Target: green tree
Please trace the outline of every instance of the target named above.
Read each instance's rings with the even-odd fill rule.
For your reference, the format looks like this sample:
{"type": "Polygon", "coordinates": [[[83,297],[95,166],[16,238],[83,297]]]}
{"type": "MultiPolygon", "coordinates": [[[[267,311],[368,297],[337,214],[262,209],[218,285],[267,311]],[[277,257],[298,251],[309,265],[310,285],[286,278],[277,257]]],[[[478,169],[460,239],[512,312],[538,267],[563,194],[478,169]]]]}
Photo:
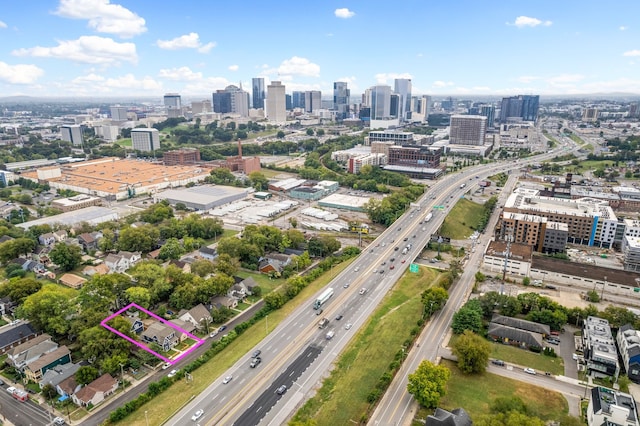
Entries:
{"type": "Polygon", "coordinates": [[[471,304],[468,302],[453,315],[452,324],[452,329],[455,334],[461,334],[466,330],[470,330],[477,334],[481,333],[483,328],[482,317],[482,309],[476,304],[471,304]]]}
{"type": "Polygon", "coordinates": [[[261,191],[267,189],[268,187],[268,180],[264,174],[260,172],[256,171],[253,172],[249,174],[249,179],[252,185],[257,191],[261,191]]]}
{"type": "Polygon", "coordinates": [[[169,238],[162,246],[159,253],[158,257],[163,260],[177,260],[185,253],[185,249],[179,240],[175,238],[169,238]]]}
{"type": "Polygon", "coordinates": [[[54,284],[46,284],[36,293],[32,294],[25,299],[24,303],[19,310],[23,315],[31,321],[36,328],[56,336],[64,336],[69,331],[70,325],[67,318],[75,312],[75,305],[72,301],[75,297],[75,291],[71,289],[61,287],[54,284]]]}
{"type": "Polygon", "coordinates": [[[407,388],[408,392],[414,396],[420,405],[427,408],[434,408],[438,406],[441,397],[445,395],[446,391],[446,384],[450,377],[451,373],[446,367],[440,365],[436,365],[426,360],[421,362],[416,371],[408,375],[408,383],[407,388]]]}
{"type": "Polygon", "coordinates": [[[66,272],[75,269],[82,261],[82,255],[81,248],[76,245],[68,245],[62,242],[56,244],[49,254],[50,259],[59,266],[61,270],[66,272]]]}
{"type": "Polygon", "coordinates": [[[219,255],[215,262],[215,269],[219,272],[228,276],[234,276],[237,272],[240,266],[237,259],[234,258],[225,253],[219,255]]]}
{"type": "Polygon", "coordinates": [[[159,231],[157,227],[150,225],[146,225],[141,227],[127,227],[121,230],[117,245],[120,250],[147,253],[155,249],[159,239],[159,231]]]}
{"type": "Polygon", "coordinates": [[[279,139],[281,139],[285,137],[285,135],[284,131],[281,131],[281,130],[277,132],[276,137],[279,139]]]}
{"type": "Polygon", "coordinates": [[[210,260],[206,259],[198,259],[191,264],[191,273],[192,273],[201,277],[204,277],[215,272],[215,266],[210,260]]]}
{"type": "Polygon", "coordinates": [[[448,293],[443,287],[435,286],[437,287],[432,287],[424,291],[421,296],[421,300],[424,307],[425,314],[429,317],[435,312],[441,309],[446,303],[448,299],[448,293]]]}
{"type": "Polygon", "coordinates": [[[0,296],[4,297],[8,297],[19,305],[21,305],[27,297],[38,292],[42,286],[41,282],[33,278],[16,278],[10,280],[0,287],[0,296]]]}
{"type": "Polygon", "coordinates": [[[455,341],[452,348],[453,354],[458,358],[458,366],[463,373],[480,373],[485,372],[491,349],[489,343],[483,338],[469,330],[465,330],[455,341]]]}
{"type": "Polygon", "coordinates": [[[85,385],[90,383],[99,377],[99,373],[98,369],[92,366],[82,366],[76,371],[75,376],[76,382],[81,385],[85,385]]]}
{"type": "Polygon", "coordinates": [[[146,309],[150,307],[152,297],[149,289],[143,287],[135,286],[129,288],[125,290],[125,297],[129,303],[135,303],[140,306],[146,309]]]}

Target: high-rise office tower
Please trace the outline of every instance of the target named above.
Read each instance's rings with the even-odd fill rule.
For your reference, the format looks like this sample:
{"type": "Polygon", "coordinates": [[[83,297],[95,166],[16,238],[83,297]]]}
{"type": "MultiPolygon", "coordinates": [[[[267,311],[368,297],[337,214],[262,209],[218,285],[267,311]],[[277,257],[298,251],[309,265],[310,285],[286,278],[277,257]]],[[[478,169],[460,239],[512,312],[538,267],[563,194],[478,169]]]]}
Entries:
{"type": "Polygon", "coordinates": [[[410,118],[411,106],[411,99],[412,83],[411,79],[395,79],[394,86],[394,92],[399,95],[399,107],[398,116],[401,121],[405,121],[410,118]]]}
{"type": "Polygon", "coordinates": [[[483,116],[463,115],[452,115],[450,125],[450,144],[454,144],[473,145],[480,146],[484,145],[484,141],[486,132],[487,118],[483,116]]]}
{"type": "Polygon", "coordinates": [[[239,115],[242,117],[247,117],[249,112],[249,94],[238,87],[234,85],[229,85],[223,90],[216,91],[212,96],[214,112],[221,113],[234,113],[239,115]]]}
{"type": "Polygon", "coordinates": [[[640,111],[638,107],[638,103],[636,102],[629,104],[629,108],[628,117],[633,118],[635,118],[639,116],[640,115],[639,113],[640,111]]]}
{"type": "Polygon", "coordinates": [[[337,113],[335,118],[342,119],[348,118],[349,110],[350,91],[347,87],[347,82],[334,82],[333,87],[333,108],[337,113]]]}
{"type": "Polygon", "coordinates": [[[304,104],[305,112],[309,113],[313,113],[318,111],[322,107],[321,100],[321,91],[306,91],[304,94],[304,104]]]}
{"type": "Polygon", "coordinates": [[[292,96],[288,94],[286,94],[285,97],[285,106],[286,110],[291,110],[293,109],[292,102],[292,96]]]}
{"type": "Polygon", "coordinates": [[[192,112],[194,115],[204,113],[208,113],[212,112],[212,102],[208,100],[204,100],[200,101],[193,101],[192,104],[192,112]]]}
{"type": "Polygon", "coordinates": [[[82,146],[83,142],[83,134],[82,129],[80,125],[62,125],[60,128],[62,140],[70,142],[75,146],[82,146]]]}
{"type": "Polygon", "coordinates": [[[159,133],[157,129],[153,128],[135,128],[131,130],[132,148],[136,150],[143,151],[153,151],[160,148],[160,142],[159,133]]]}
{"type": "Polygon", "coordinates": [[[265,87],[264,78],[252,78],[252,108],[257,109],[264,108],[265,94],[265,87]]]}
{"type": "Polygon", "coordinates": [[[300,108],[304,109],[305,107],[305,92],[301,91],[293,91],[292,94],[292,99],[291,108],[300,108]]]}
{"type": "Polygon", "coordinates": [[[431,100],[429,96],[425,95],[420,96],[412,96],[411,100],[412,104],[411,109],[411,117],[412,121],[417,121],[426,122],[430,111],[430,104],[431,100]]]}
{"type": "Polygon", "coordinates": [[[181,96],[177,93],[168,93],[164,95],[164,105],[167,111],[167,116],[170,118],[174,118],[182,116],[182,111],[181,96]]]}
{"type": "Polygon", "coordinates": [[[127,121],[127,107],[117,105],[115,106],[111,106],[110,109],[111,117],[112,121],[127,121]]]}
{"type": "Polygon", "coordinates": [[[491,105],[481,105],[480,108],[480,115],[487,117],[487,128],[492,128],[494,127],[495,117],[495,106],[491,105]]]}
{"type": "Polygon", "coordinates": [[[267,95],[265,103],[266,109],[266,115],[269,121],[277,123],[286,123],[286,99],[285,86],[279,81],[272,81],[267,87],[267,95]]]}
{"type": "Polygon", "coordinates": [[[377,86],[372,86],[367,94],[369,98],[367,101],[371,109],[371,120],[380,120],[391,117],[391,87],[386,85],[379,85],[377,86]]]}
{"type": "Polygon", "coordinates": [[[537,120],[539,105],[539,95],[519,95],[512,97],[507,97],[503,98],[501,103],[500,120],[501,123],[505,123],[510,120],[533,121],[537,120]]]}

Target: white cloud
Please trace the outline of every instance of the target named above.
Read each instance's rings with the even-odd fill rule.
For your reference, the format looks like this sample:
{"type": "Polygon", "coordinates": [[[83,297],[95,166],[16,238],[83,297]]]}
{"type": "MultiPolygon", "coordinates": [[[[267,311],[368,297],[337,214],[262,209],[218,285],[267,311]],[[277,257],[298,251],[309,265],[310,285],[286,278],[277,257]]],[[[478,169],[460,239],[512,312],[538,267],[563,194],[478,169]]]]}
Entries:
{"type": "Polygon", "coordinates": [[[154,92],[162,90],[162,84],[156,81],[151,77],[145,76],[140,79],[136,78],[133,74],[130,73],[116,78],[109,78],[101,84],[107,87],[115,89],[129,89],[137,91],[141,90],[154,92]]]}
{"type": "Polygon", "coordinates": [[[549,78],[546,80],[550,85],[555,86],[571,86],[586,78],[582,75],[578,74],[562,74],[549,78]]]}
{"type": "Polygon", "coordinates": [[[292,58],[284,60],[277,69],[277,73],[279,73],[281,78],[284,76],[291,76],[296,75],[300,76],[317,77],[320,75],[320,66],[311,62],[305,58],[294,56],[292,58]]]}
{"type": "Polygon", "coordinates": [[[378,85],[379,84],[387,84],[388,80],[390,82],[395,79],[411,79],[413,78],[411,74],[407,73],[379,73],[375,75],[375,77],[378,85]]]}
{"type": "Polygon", "coordinates": [[[227,68],[231,71],[237,71],[239,68],[239,66],[234,64],[235,65],[231,65],[227,68]]]}
{"type": "Polygon", "coordinates": [[[145,19],[126,8],[117,4],[113,4],[108,0],[61,0],[58,8],[55,13],[60,16],[73,19],[79,19],[88,20],[88,26],[98,32],[113,34],[126,38],[141,34],[147,31],[145,24],[145,19]]]}
{"type": "Polygon", "coordinates": [[[347,8],[339,8],[334,11],[335,16],[342,19],[347,19],[353,17],[356,13],[352,11],[347,8]]]}
{"type": "Polygon", "coordinates": [[[7,28],[7,24],[5,22],[1,21],[0,22],[0,28],[7,28]]]}
{"type": "Polygon", "coordinates": [[[197,81],[202,79],[202,73],[198,72],[194,72],[188,67],[184,66],[179,68],[165,69],[161,69],[159,72],[159,77],[170,80],[177,81],[197,81]]]}
{"type": "Polygon", "coordinates": [[[201,53],[208,53],[216,44],[212,42],[202,45],[198,33],[192,32],[191,33],[180,36],[170,40],[157,40],[156,45],[162,49],[170,50],[187,49],[189,48],[196,49],[201,53]]]}
{"type": "Polygon", "coordinates": [[[433,82],[432,87],[441,88],[454,86],[454,83],[449,81],[447,82],[438,80],[433,82]]]}
{"type": "Polygon", "coordinates": [[[628,27],[624,26],[620,26],[619,29],[620,31],[624,31],[628,29],[628,27]]]}
{"type": "Polygon", "coordinates": [[[102,82],[106,79],[102,76],[98,75],[94,73],[90,73],[90,74],[84,76],[80,76],[75,78],[70,82],[73,84],[80,85],[89,84],[93,84],[101,82],[102,82]]]}
{"type": "Polygon", "coordinates": [[[134,43],[119,43],[110,38],[106,38],[97,36],[82,36],[76,40],[67,40],[59,41],[58,46],[52,47],[44,47],[38,46],[31,48],[24,48],[11,51],[14,56],[23,56],[46,57],[71,60],[76,62],[105,65],[116,65],[124,61],[133,63],[137,63],[137,58],[136,47],[134,43]]]}
{"type": "Polygon", "coordinates": [[[183,89],[181,89],[179,93],[192,96],[201,96],[204,94],[210,95],[213,90],[221,89],[231,84],[238,84],[229,82],[226,78],[222,77],[208,77],[200,80],[191,82],[185,85],[183,89]]]}
{"type": "Polygon", "coordinates": [[[509,25],[515,26],[519,28],[528,27],[536,27],[541,25],[544,26],[551,26],[553,22],[548,20],[544,21],[536,18],[524,16],[518,16],[513,23],[506,23],[509,25]]]}
{"type": "Polygon", "coordinates": [[[44,74],[44,70],[34,65],[24,64],[10,65],[4,62],[0,61],[0,80],[13,84],[32,84],[40,77],[44,74]]]}
{"type": "Polygon", "coordinates": [[[636,49],[634,50],[628,51],[623,53],[623,56],[629,57],[633,57],[640,56],[640,50],[636,49]]]}

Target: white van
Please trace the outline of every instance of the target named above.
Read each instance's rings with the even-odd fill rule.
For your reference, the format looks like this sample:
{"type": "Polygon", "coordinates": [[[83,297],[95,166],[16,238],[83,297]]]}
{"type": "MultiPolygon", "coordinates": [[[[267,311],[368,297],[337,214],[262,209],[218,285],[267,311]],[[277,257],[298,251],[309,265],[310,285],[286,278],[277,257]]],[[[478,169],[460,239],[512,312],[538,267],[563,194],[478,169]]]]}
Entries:
{"type": "Polygon", "coordinates": [[[332,329],[331,331],[330,331],[326,334],[326,338],[327,340],[331,340],[334,337],[335,333],[332,329]]]}

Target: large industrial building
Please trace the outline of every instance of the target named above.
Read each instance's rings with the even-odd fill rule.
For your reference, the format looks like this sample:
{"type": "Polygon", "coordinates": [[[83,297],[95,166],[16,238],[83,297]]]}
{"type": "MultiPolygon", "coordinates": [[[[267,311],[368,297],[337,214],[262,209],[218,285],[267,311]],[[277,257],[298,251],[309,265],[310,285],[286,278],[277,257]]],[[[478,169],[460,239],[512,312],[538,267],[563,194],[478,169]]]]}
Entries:
{"type": "Polygon", "coordinates": [[[29,229],[30,227],[48,224],[52,227],[56,225],[67,226],[73,227],[82,223],[87,223],[91,225],[96,225],[107,222],[118,220],[120,216],[114,211],[106,207],[95,206],[67,212],[52,216],[45,217],[31,221],[17,224],[16,226],[25,229],[29,229]]]}
{"type": "Polygon", "coordinates": [[[51,167],[41,167],[34,171],[24,172],[21,176],[37,182],[47,182],[52,188],[63,189],[68,189],[81,193],[105,198],[109,200],[117,200],[129,198],[137,194],[152,194],[162,189],[183,186],[191,182],[196,183],[204,180],[209,174],[209,170],[195,166],[164,166],[145,161],[109,157],[99,159],[68,164],[62,164],[51,167]]]}
{"type": "Polygon", "coordinates": [[[205,185],[190,188],[169,190],[157,193],[154,197],[155,203],[166,199],[172,206],[181,203],[191,209],[203,211],[246,198],[248,194],[248,189],[220,186],[215,186],[205,185]]]}

